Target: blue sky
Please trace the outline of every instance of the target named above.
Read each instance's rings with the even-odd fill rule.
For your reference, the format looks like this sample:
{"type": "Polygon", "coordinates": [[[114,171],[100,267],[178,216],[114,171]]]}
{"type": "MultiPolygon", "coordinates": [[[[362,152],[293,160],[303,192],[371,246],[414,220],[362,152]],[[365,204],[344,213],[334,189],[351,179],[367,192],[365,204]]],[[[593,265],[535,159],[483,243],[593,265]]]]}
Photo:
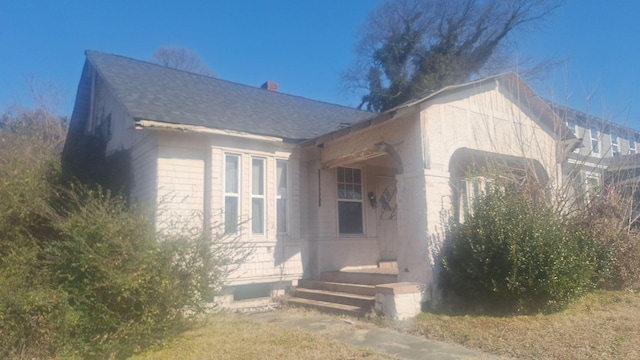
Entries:
{"type": "MultiPolygon", "coordinates": [[[[35,78],[40,83],[53,83],[62,93],[61,101],[56,111],[70,116],[86,48],[147,60],[156,48],[167,45],[183,46],[198,52],[219,78],[259,87],[266,79],[278,82],[282,92],[334,103],[357,107],[359,98],[340,94],[340,75],[353,61],[356,35],[368,14],[381,1],[375,0],[304,0],[152,1],[0,0],[0,113],[17,103],[29,105],[27,78],[35,78]]],[[[531,84],[540,95],[570,106],[640,129],[640,20],[640,2],[633,0],[592,1],[569,0],[541,29],[517,36],[514,56],[538,59],[554,57],[561,64],[544,78],[531,84]]]]}

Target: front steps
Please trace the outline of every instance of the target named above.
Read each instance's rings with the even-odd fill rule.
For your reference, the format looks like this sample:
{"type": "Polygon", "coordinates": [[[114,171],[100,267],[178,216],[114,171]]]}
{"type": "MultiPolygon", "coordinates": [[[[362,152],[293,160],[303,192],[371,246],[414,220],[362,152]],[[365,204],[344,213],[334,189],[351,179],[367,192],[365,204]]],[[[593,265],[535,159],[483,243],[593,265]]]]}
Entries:
{"type": "Polygon", "coordinates": [[[344,314],[354,316],[362,316],[372,311],[375,304],[376,285],[392,283],[397,282],[397,269],[391,267],[381,268],[361,269],[323,272],[320,280],[300,280],[292,295],[288,300],[288,304],[296,306],[316,308],[322,311],[344,314]]]}

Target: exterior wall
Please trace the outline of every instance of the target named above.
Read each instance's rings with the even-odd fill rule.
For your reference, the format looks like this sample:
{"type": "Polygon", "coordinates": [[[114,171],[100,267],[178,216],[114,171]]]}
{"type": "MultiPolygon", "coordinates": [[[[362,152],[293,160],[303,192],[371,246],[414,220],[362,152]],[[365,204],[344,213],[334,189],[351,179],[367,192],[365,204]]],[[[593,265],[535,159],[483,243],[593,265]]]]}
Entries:
{"type": "Polygon", "coordinates": [[[157,202],[156,225],[157,229],[164,232],[177,233],[200,232],[203,228],[202,217],[205,211],[204,202],[205,163],[204,156],[205,151],[203,140],[195,136],[176,136],[171,133],[162,132],[158,134],[159,140],[157,166],[157,202]]]}
{"type": "Polygon", "coordinates": [[[474,149],[496,154],[501,154],[538,160],[547,171],[550,179],[558,180],[555,139],[550,135],[555,130],[542,125],[538,118],[539,114],[534,114],[527,108],[521,107],[513,96],[500,90],[495,82],[478,87],[470,88],[452,95],[439,97],[436,101],[428,101],[422,105],[422,120],[426,137],[426,147],[431,160],[429,168],[449,172],[449,161],[453,153],[460,148],[474,149]]]}
{"type": "MultiPolygon", "coordinates": [[[[444,223],[451,215],[453,195],[451,172],[451,159],[456,150],[464,148],[489,153],[536,160],[543,166],[553,185],[559,186],[562,182],[560,166],[557,161],[556,142],[552,134],[554,129],[547,128],[529,108],[519,106],[517,100],[510,93],[501,91],[497,82],[475,87],[471,87],[449,95],[440,96],[421,104],[420,121],[424,138],[425,167],[421,176],[408,177],[406,182],[409,187],[418,190],[420,182],[425,184],[425,194],[426,234],[421,238],[417,237],[406,244],[408,250],[414,250],[406,256],[410,269],[422,262],[427,265],[424,272],[415,274],[418,278],[401,274],[402,281],[413,281],[437,286],[437,273],[444,236],[444,223]]],[[[437,295],[437,288],[432,288],[431,295],[437,295]]],[[[422,203],[413,205],[421,210],[422,203]]],[[[437,302],[438,298],[424,299],[437,302]]],[[[417,228],[411,231],[417,234],[417,228]]],[[[411,194],[411,190],[403,193],[411,194]]],[[[415,198],[408,200],[416,202],[415,198]]]]}
{"type": "Polygon", "coordinates": [[[612,134],[616,134],[618,138],[618,155],[628,155],[637,153],[637,138],[640,133],[636,130],[608,122],[604,120],[584,114],[578,113],[579,114],[566,115],[566,124],[577,137],[582,140],[581,148],[576,149],[575,153],[583,157],[605,158],[615,156],[612,146],[612,134]],[[594,125],[598,130],[597,141],[598,139],[599,149],[598,153],[593,152],[591,140],[591,125],[594,125]],[[629,144],[635,145],[632,149],[629,144]],[[633,142],[628,141],[633,138],[633,142]]]}
{"type": "Polygon", "coordinates": [[[156,174],[158,166],[157,161],[158,155],[157,134],[153,132],[134,130],[134,121],[128,115],[127,111],[115,97],[101,78],[96,76],[93,91],[93,102],[85,131],[88,133],[97,135],[102,134],[106,142],[105,156],[109,156],[119,151],[128,151],[131,158],[131,167],[133,171],[130,197],[137,202],[154,209],[157,204],[157,178],[156,174]]]}

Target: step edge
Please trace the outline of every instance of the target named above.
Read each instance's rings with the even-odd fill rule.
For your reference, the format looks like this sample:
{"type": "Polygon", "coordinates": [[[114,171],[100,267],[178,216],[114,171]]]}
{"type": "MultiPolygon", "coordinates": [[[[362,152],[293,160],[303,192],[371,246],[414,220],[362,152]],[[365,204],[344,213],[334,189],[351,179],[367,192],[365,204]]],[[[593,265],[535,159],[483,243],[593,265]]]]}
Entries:
{"type": "Polygon", "coordinates": [[[296,288],[294,294],[298,291],[302,292],[318,294],[323,294],[336,296],[354,299],[363,300],[375,300],[375,295],[363,295],[350,293],[333,291],[317,289],[300,288],[296,288]]]}

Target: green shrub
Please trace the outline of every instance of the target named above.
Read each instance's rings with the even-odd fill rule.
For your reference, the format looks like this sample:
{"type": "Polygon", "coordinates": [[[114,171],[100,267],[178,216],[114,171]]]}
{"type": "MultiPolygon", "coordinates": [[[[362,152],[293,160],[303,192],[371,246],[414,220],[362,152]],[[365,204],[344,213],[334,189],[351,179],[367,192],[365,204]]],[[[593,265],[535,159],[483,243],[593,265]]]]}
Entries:
{"type": "Polygon", "coordinates": [[[45,251],[54,284],[67,293],[71,306],[78,315],[72,335],[75,342],[68,351],[78,351],[82,357],[123,357],[149,345],[176,330],[184,319],[204,312],[207,303],[212,301],[215,290],[221,286],[222,278],[218,269],[224,260],[213,255],[211,242],[206,240],[201,231],[179,231],[173,236],[157,235],[147,217],[127,207],[125,198],[82,188],[76,188],[65,197],[65,209],[54,212],[61,215],[55,222],[55,228],[58,232],[57,240],[48,244],[45,251]]]}
{"type": "Polygon", "coordinates": [[[492,189],[474,203],[471,213],[466,216],[464,223],[453,225],[443,257],[443,286],[461,297],[488,311],[520,311],[524,312],[557,309],[593,287],[597,269],[599,252],[595,240],[584,231],[558,216],[542,201],[536,201],[522,192],[512,189],[492,189]]]}
{"type": "Polygon", "coordinates": [[[179,329],[189,317],[202,313],[220,287],[229,264],[243,253],[234,240],[220,236],[203,234],[202,229],[176,228],[168,235],[157,234],[148,215],[127,205],[124,197],[81,185],[71,186],[62,183],[59,153],[64,136],[64,126],[60,119],[39,111],[27,112],[14,116],[3,115],[0,121],[0,262],[0,358],[122,358],[159,341],[179,329]]]}
{"type": "Polygon", "coordinates": [[[0,133],[0,358],[19,356],[26,358],[47,358],[64,340],[68,324],[73,322],[73,310],[68,306],[66,294],[50,284],[48,273],[43,265],[42,243],[53,239],[53,233],[46,216],[49,200],[56,196],[50,184],[55,183],[60,173],[60,163],[56,153],[65,137],[64,119],[50,116],[46,111],[23,111],[18,115],[3,114],[0,133]]]}

